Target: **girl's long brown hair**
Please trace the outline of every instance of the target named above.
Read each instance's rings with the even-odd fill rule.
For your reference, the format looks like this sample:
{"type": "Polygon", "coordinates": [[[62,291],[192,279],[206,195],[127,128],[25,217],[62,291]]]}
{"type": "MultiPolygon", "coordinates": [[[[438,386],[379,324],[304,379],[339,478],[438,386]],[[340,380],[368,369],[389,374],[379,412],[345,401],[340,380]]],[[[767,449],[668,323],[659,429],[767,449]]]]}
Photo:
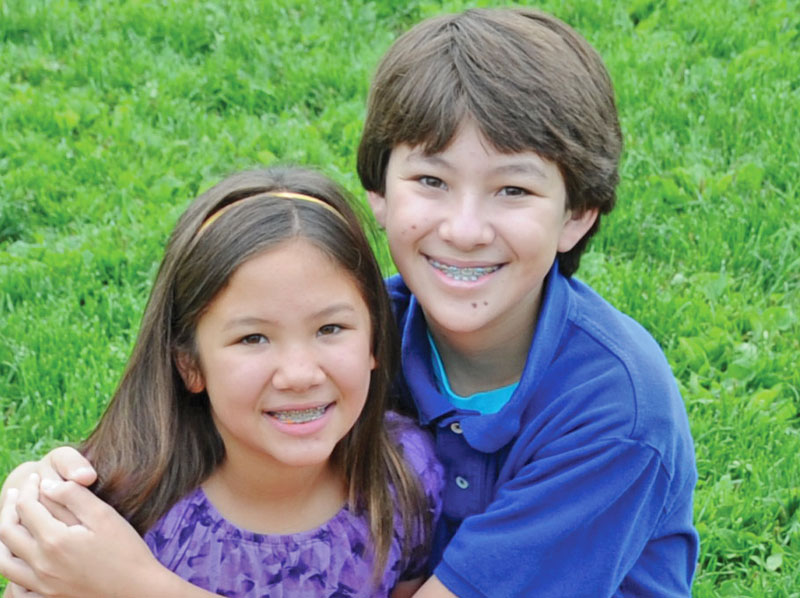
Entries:
{"type": "Polygon", "coordinates": [[[373,354],[378,364],[372,373],[367,402],[355,426],[336,447],[331,459],[349,485],[349,507],[366,514],[375,546],[376,579],[385,566],[393,535],[395,508],[402,514],[405,552],[414,538],[429,538],[429,508],[418,481],[387,433],[384,416],[399,351],[395,323],[380,271],[366,237],[343,189],[321,174],[295,167],[236,173],[197,198],[181,216],[171,236],[147,304],[136,343],[116,393],[94,431],[81,447],[99,474],[93,491],[114,507],[143,535],[177,500],[201,484],[226,457],[223,443],[213,423],[207,393],[192,394],[186,389],[175,364],[178,351],[195,357],[194,334],[198,319],[242,263],[288,239],[300,237],[314,244],[353,277],[370,311],[373,354]],[[331,205],[338,214],[312,202],[270,197],[249,201],[238,201],[278,190],[311,195],[331,205]],[[207,218],[232,202],[237,202],[199,235],[198,230],[207,218]]]}

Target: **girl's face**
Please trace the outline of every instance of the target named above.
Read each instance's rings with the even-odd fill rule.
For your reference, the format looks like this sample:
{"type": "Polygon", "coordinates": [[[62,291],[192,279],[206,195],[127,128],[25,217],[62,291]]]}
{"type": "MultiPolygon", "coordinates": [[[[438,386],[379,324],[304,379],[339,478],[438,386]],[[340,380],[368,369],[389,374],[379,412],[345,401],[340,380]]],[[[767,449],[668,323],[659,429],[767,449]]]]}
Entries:
{"type": "Polygon", "coordinates": [[[181,372],[191,392],[207,389],[214,421],[225,445],[228,465],[296,467],[326,465],[335,446],[355,424],[365,404],[375,359],[372,355],[370,313],[351,275],[309,242],[301,239],[285,242],[243,263],[199,320],[196,331],[197,365],[189,364],[185,358],[179,358],[181,372]]]}

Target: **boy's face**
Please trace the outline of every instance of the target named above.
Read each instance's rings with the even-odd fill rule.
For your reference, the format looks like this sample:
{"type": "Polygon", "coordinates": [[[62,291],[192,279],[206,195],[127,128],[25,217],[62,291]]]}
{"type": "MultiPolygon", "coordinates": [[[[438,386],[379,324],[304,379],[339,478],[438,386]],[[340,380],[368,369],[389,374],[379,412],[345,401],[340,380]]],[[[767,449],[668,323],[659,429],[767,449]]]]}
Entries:
{"type": "Polygon", "coordinates": [[[369,200],[378,222],[384,227],[395,264],[421,305],[432,333],[455,342],[471,339],[484,346],[512,339],[515,334],[530,334],[536,318],[543,282],[558,252],[568,251],[583,237],[598,216],[595,209],[577,215],[566,209],[566,186],[557,165],[533,152],[501,153],[485,140],[473,122],[464,123],[448,147],[436,154],[426,155],[421,148],[401,144],[392,150],[387,168],[385,194],[369,193],[369,200]]]}

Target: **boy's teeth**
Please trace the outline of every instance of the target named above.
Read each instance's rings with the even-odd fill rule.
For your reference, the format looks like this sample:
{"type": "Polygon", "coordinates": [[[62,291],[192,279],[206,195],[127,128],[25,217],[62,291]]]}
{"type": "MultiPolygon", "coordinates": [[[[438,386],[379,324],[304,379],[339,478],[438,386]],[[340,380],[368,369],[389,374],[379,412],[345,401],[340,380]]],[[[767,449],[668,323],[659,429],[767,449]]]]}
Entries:
{"type": "Polygon", "coordinates": [[[326,412],[327,405],[324,405],[310,409],[274,411],[268,413],[283,423],[296,424],[309,422],[319,418],[326,412]]]}
{"type": "Polygon", "coordinates": [[[430,259],[430,264],[449,277],[459,281],[475,281],[483,276],[491,273],[499,269],[499,266],[477,267],[470,267],[460,268],[455,266],[444,264],[434,259],[430,259]]]}

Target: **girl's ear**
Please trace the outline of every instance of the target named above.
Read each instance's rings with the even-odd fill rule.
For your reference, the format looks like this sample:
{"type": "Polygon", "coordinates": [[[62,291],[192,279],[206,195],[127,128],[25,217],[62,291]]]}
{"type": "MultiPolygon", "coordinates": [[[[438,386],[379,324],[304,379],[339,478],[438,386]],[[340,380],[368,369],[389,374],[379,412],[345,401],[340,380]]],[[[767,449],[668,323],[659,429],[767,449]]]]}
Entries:
{"type": "Polygon", "coordinates": [[[176,366],[186,387],[189,392],[196,394],[201,392],[205,389],[205,385],[203,377],[194,357],[184,351],[176,351],[175,356],[176,366]]]}

